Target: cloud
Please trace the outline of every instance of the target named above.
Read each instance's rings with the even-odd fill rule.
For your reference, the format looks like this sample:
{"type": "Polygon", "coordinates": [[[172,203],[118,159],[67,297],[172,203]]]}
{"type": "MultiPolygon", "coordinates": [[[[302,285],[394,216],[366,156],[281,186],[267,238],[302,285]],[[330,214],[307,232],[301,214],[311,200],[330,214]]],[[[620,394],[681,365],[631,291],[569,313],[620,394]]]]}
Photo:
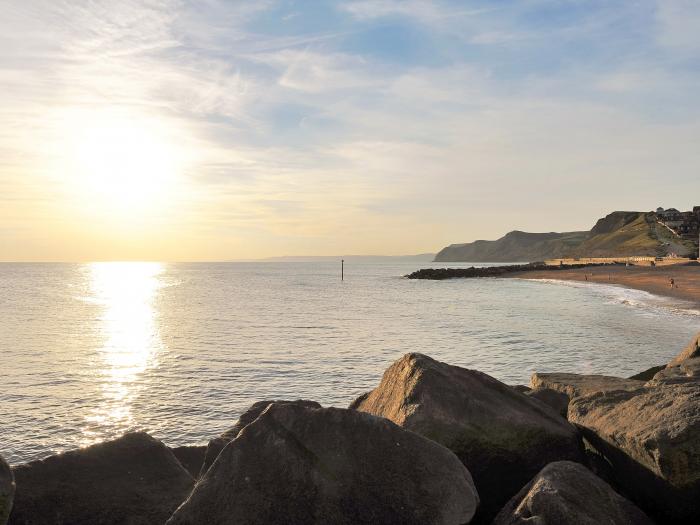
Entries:
{"type": "Polygon", "coordinates": [[[161,125],[178,149],[192,158],[183,174],[184,190],[172,207],[135,228],[139,249],[160,238],[170,247],[163,257],[212,259],[300,253],[367,252],[405,253],[435,250],[447,243],[500,235],[510,229],[584,228],[600,214],[616,207],[651,208],[662,198],[683,208],[698,185],[698,73],[691,66],[697,57],[698,39],[691,30],[695,10],[684,4],[643,2],[635,7],[589,2],[503,2],[496,9],[489,3],[375,1],[337,2],[332,9],[312,9],[303,3],[152,0],[147,2],[12,2],[0,22],[0,222],[0,240],[11,239],[18,258],[53,252],[62,242],[74,251],[59,258],[91,258],[89,247],[107,221],[91,220],[90,228],[56,167],[65,155],[66,115],[114,109],[161,125]],[[404,52],[405,34],[413,35],[418,53],[404,52]],[[675,184],[658,186],[672,169],[675,184]],[[33,249],[22,252],[22,235],[33,249]]]}
{"type": "Polygon", "coordinates": [[[672,49],[690,52],[697,52],[700,48],[700,38],[698,38],[698,27],[700,27],[700,4],[693,0],[659,0],[657,7],[657,20],[658,26],[657,39],[661,45],[672,49]]]}
{"type": "Polygon", "coordinates": [[[357,1],[344,2],[340,4],[340,9],[347,12],[357,19],[366,20],[395,16],[410,18],[422,23],[433,23],[442,21],[455,16],[473,16],[492,11],[493,7],[483,8],[464,8],[462,4],[450,4],[446,2],[415,0],[355,0],[357,1]]]}
{"type": "Polygon", "coordinates": [[[367,61],[361,57],[340,53],[319,52],[308,49],[288,49],[272,54],[258,55],[255,59],[277,68],[282,72],[278,82],[283,87],[310,93],[316,93],[341,89],[353,89],[370,87],[375,83],[367,71],[368,67],[367,61]]]}

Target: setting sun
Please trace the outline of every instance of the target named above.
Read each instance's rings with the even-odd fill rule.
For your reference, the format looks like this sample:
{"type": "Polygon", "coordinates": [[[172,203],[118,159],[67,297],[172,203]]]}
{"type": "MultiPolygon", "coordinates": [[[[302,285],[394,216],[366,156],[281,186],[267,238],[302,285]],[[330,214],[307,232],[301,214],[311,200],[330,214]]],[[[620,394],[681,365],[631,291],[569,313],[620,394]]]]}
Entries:
{"type": "Polygon", "coordinates": [[[89,112],[69,112],[64,120],[67,146],[65,150],[67,177],[72,183],[72,190],[81,203],[100,215],[119,220],[137,219],[148,213],[160,211],[172,204],[172,200],[176,197],[184,165],[184,156],[181,148],[177,147],[173,131],[156,119],[112,110],[89,112]]]}

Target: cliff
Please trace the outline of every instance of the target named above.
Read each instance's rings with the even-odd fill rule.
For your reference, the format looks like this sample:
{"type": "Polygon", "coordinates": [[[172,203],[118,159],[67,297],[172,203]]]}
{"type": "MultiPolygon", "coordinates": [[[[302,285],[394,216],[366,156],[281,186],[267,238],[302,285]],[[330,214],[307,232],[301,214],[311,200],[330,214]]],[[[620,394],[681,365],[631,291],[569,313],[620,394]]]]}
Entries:
{"type": "Polygon", "coordinates": [[[683,256],[691,255],[695,249],[691,242],[682,239],[668,228],[658,222],[654,213],[630,211],[615,211],[603,218],[599,219],[590,231],[537,233],[514,231],[495,241],[479,240],[471,243],[453,244],[441,250],[435,257],[435,262],[525,262],[568,257],[664,256],[673,253],[683,256]]]}
{"type": "Polygon", "coordinates": [[[588,237],[588,232],[546,233],[531,233],[519,231],[512,231],[496,241],[479,240],[471,243],[451,245],[441,250],[435,257],[435,261],[452,262],[457,261],[480,262],[519,262],[537,261],[565,256],[588,237]]]}

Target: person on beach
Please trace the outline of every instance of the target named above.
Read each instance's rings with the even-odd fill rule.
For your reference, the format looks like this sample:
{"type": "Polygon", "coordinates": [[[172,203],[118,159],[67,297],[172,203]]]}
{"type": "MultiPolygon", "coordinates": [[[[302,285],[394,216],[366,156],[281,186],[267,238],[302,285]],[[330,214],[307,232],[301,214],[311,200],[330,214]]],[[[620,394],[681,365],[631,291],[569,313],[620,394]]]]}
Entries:
{"type": "Polygon", "coordinates": [[[675,283],[674,278],[670,278],[670,288],[674,288],[675,283]]]}

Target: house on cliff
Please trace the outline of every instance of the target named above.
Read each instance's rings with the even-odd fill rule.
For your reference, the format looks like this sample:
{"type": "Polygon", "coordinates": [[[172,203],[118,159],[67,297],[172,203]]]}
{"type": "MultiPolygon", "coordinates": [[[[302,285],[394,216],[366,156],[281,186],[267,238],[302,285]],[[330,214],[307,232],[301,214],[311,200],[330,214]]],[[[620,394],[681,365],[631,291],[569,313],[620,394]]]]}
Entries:
{"type": "Polygon", "coordinates": [[[666,226],[679,236],[685,239],[697,240],[700,233],[700,206],[694,206],[692,211],[681,212],[674,208],[665,209],[660,207],[654,212],[658,221],[666,226]]]}

